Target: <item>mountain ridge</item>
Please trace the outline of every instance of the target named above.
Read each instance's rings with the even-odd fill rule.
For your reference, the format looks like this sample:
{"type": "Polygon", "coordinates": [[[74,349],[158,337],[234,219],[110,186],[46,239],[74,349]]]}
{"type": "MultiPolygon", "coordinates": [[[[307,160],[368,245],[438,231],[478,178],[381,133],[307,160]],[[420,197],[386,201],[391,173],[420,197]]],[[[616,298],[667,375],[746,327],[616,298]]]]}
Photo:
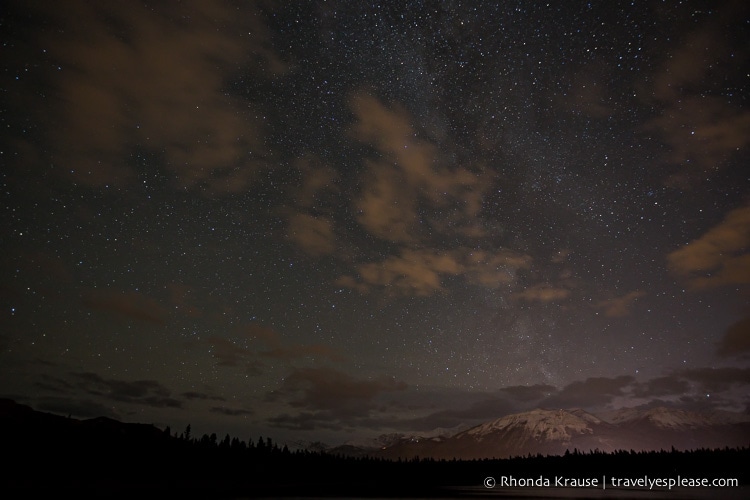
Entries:
{"type": "MultiPolygon", "coordinates": [[[[443,432],[424,435],[391,433],[373,439],[331,447],[319,442],[297,442],[288,447],[343,456],[394,459],[410,459],[417,457],[440,459],[469,459],[506,458],[533,455],[561,455],[574,451],[654,451],[674,449],[682,451],[750,446],[750,415],[723,411],[698,412],[664,407],[648,408],[625,408],[596,415],[579,408],[569,409],[537,409],[503,416],[448,435],[443,432]]],[[[81,420],[40,412],[11,400],[0,399],[0,418],[6,428],[13,428],[16,436],[35,435],[39,441],[66,436],[69,441],[96,436],[97,443],[104,437],[111,442],[136,443],[162,443],[169,439],[169,434],[150,424],[126,423],[104,417],[81,420]]]]}
{"type": "Polygon", "coordinates": [[[680,450],[734,446],[747,446],[750,442],[750,416],[725,412],[698,412],[661,407],[644,409],[630,408],[609,412],[601,418],[580,408],[551,410],[540,408],[508,415],[485,422],[438,441],[431,439],[416,439],[402,440],[379,450],[372,450],[372,454],[392,459],[418,456],[448,459],[470,459],[503,458],[533,454],[562,455],[571,450],[612,452],[618,450],[653,451],[672,448],[680,450]]]}

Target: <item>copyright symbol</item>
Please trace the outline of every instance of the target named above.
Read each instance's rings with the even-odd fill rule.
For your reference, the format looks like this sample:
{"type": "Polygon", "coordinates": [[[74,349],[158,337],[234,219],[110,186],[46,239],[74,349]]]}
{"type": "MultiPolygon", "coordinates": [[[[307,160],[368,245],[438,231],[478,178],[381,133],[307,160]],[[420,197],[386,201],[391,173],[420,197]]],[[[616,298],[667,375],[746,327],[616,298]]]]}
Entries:
{"type": "Polygon", "coordinates": [[[489,489],[494,488],[496,484],[496,482],[494,478],[492,477],[486,477],[484,480],[484,486],[489,489]]]}

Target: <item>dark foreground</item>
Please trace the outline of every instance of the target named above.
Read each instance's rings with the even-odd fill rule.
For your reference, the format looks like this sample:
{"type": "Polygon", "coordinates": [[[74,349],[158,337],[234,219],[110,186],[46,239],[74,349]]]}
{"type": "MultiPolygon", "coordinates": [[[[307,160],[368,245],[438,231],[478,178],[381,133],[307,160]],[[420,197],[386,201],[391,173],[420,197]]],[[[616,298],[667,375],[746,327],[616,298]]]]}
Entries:
{"type": "Polygon", "coordinates": [[[216,498],[317,497],[380,498],[412,497],[433,498],[670,498],[746,498],[750,481],[750,449],[746,447],[711,450],[644,452],[625,451],[610,453],[572,451],[564,456],[531,456],[509,459],[464,461],[420,459],[390,461],[378,458],[354,458],[280,448],[270,440],[244,441],[207,435],[197,439],[186,433],[176,436],[150,425],[128,424],[104,418],[83,421],[42,413],[6,400],[0,402],[0,425],[6,466],[0,496],[74,493],[79,496],[133,498],[216,498]],[[697,487],[699,480],[709,481],[709,485],[697,487]],[[668,482],[683,481],[671,487],[668,482]],[[732,484],[714,484],[715,480],[732,484]]]}

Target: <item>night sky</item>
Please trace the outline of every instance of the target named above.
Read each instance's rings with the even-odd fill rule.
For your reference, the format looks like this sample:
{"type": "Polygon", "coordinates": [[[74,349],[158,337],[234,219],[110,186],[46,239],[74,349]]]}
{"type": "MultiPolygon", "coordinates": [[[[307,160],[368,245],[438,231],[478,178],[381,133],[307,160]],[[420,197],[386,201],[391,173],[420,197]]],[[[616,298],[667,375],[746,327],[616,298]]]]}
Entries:
{"type": "Polygon", "coordinates": [[[395,432],[426,433],[480,422],[536,407],[604,410],[645,405],[750,412],[750,7],[743,1],[407,2],[322,1],[310,2],[125,2],[17,0],[2,7],[1,114],[0,394],[39,409],[82,418],[104,415],[118,419],[251,438],[322,440],[334,444],[395,432]]]}

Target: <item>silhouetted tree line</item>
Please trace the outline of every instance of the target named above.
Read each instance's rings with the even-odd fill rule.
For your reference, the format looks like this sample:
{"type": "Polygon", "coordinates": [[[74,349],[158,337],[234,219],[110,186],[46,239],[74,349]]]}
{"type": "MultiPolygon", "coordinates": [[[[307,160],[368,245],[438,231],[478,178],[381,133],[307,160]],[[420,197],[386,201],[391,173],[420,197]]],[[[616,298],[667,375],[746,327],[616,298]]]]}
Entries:
{"type": "Polygon", "coordinates": [[[692,451],[664,450],[657,452],[620,451],[611,453],[570,450],[563,456],[532,455],[503,459],[471,460],[439,460],[416,457],[394,461],[376,457],[353,457],[307,450],[290,450],[267,437],[244,440],[227,435],[220,439],[216,434],[193,437],[190,426],[178,434],[149,425],[124,423],[104,418],[83,421],[32,411],[10,417],[0,412],[0,427],[3,433],[2,453],[11,465],[6,470],[5,489],[62,491],[77,490],[127,496],[144,491],[166,494],[224,496],[347,495],[366,496],[458,496],[454,487],[481,487],[486,476],[528,478],[561,476],[581,479],[614,475],[620,476],[736,478],[743,484],[749,484],[747,465],[750,461],[750,447],[692,451]]]}

